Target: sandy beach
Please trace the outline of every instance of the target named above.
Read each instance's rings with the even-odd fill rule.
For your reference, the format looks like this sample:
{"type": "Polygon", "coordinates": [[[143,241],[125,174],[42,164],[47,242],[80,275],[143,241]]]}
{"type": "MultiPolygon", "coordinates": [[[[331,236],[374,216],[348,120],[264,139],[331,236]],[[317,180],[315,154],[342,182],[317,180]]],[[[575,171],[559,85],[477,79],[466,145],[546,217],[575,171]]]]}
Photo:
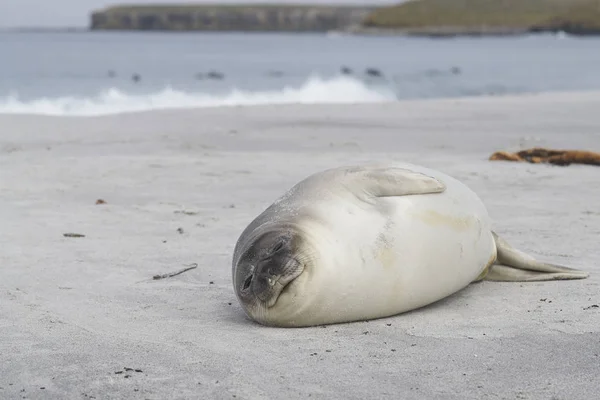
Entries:
{"type": "Polygon", "coordinates": [[[95,117],[50,117],[0,114],[0,399],[439,399],[590,399],[598,394],[600,370],[600,168],[580,165],[565,167],[488,161],[489,155],[498,150],[513,151],[534,146],[600,151],[600,92],[577,92],[469,99],[431,100],[362,105],[291,105],[170,110],[95,117]],[[591,273],[586,280],[521,284],[486,282],[476,284],[434,305],[406,314],[374,321],[300,329],[281,329],[262,327],[246,319],[231,287],[231,252],[240,233],[253,218],[292,185],[309,174],[333,166],[384,160],[406,161],[441,170],[465,182],[483,198],[498,232],[513,245],[543,260],[578,268],[591,273]],[[157,281],[152,276],[177,271],[195,262],[198,268],[157,281]],[[67,232],[85,237],[64,237],[67,232]]]}

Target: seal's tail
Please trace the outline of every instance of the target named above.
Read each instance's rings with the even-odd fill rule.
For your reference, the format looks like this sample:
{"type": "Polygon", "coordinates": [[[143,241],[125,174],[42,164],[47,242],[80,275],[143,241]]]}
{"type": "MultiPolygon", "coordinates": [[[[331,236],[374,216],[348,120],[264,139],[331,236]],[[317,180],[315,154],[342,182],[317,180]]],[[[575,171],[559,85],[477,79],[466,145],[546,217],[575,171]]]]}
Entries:
{"type": "Polygon", "coordinates": [[[486,275],[483,279],[490,281],[502,281],[523,282],[557,280],[586,279],[589,275],[587,272],[559,265],[540,262],[528,255],[520,251],[515,249],[503,239],[499,237],[496,233],[492,232],[494,237],[497,250],[497,259],[495,264],[491,267],[486,275]]]}

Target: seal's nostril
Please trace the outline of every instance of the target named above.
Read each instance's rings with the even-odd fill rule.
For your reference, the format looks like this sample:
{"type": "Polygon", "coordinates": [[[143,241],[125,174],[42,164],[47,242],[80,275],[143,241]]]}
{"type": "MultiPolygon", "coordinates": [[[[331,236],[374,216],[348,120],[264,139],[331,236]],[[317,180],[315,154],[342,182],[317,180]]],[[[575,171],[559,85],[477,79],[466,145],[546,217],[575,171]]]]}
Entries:
{"type": "Polygon", "coordinates": [[[250,286],[253,278],[253,275],[250,275],[245,281],[243,286],[243,290],[247,290],[250,286]]]}

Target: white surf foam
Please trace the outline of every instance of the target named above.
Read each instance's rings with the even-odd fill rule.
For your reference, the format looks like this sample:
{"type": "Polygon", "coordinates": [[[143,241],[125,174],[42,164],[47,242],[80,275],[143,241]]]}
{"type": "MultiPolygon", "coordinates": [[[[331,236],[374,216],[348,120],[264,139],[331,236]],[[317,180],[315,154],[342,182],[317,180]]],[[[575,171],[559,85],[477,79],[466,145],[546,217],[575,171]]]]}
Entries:
{"type": "Polygon", "coordinates": [[[72,97],[40,98],[28,101],[22,101],[14,94],[0,99],[0,113],[70,116],[92,116],[162,109],[274,104],[289,104],[362,103],[391,101],[395,99],[393,92],[383,89],[379,90],[369,87],[362,82],[349,77],[337,77],[330,79],[312,77],[299,87],[285,87],[281,90],[252,92],[233,90],[224,95],[213,95],[206,93],[197,93],[175,90],[169,87],[157,92],[145,95],[128,94],[115,88],[108,89],[93,97],[72,97]]]}

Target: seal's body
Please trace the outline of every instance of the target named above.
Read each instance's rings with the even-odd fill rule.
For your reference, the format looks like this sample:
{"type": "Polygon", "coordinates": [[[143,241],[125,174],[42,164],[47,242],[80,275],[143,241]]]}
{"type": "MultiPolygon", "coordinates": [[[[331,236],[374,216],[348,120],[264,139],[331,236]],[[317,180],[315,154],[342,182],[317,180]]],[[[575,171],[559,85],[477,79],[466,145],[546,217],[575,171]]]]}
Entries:
{"type": "Polygon", "coordinates": [[[459,181],[442,173],[410,164],[387,164],[341,167],[317,173],[300,182],[269,207],[246,228],[238,240],[233,256],[233,282],[236,293],[247,315],[259,323],[277,326],[307,326],[372,319],[390,316],[425,306],[448,296],[481,279],[519,281],[585,278],[587,274],[564,267],[540,263],[513,249],[493,233],[490,219],[484,205],[475,193],[459,181]],[[490,268],[504,257],[512,262],[507,266],[490,268]]]}

